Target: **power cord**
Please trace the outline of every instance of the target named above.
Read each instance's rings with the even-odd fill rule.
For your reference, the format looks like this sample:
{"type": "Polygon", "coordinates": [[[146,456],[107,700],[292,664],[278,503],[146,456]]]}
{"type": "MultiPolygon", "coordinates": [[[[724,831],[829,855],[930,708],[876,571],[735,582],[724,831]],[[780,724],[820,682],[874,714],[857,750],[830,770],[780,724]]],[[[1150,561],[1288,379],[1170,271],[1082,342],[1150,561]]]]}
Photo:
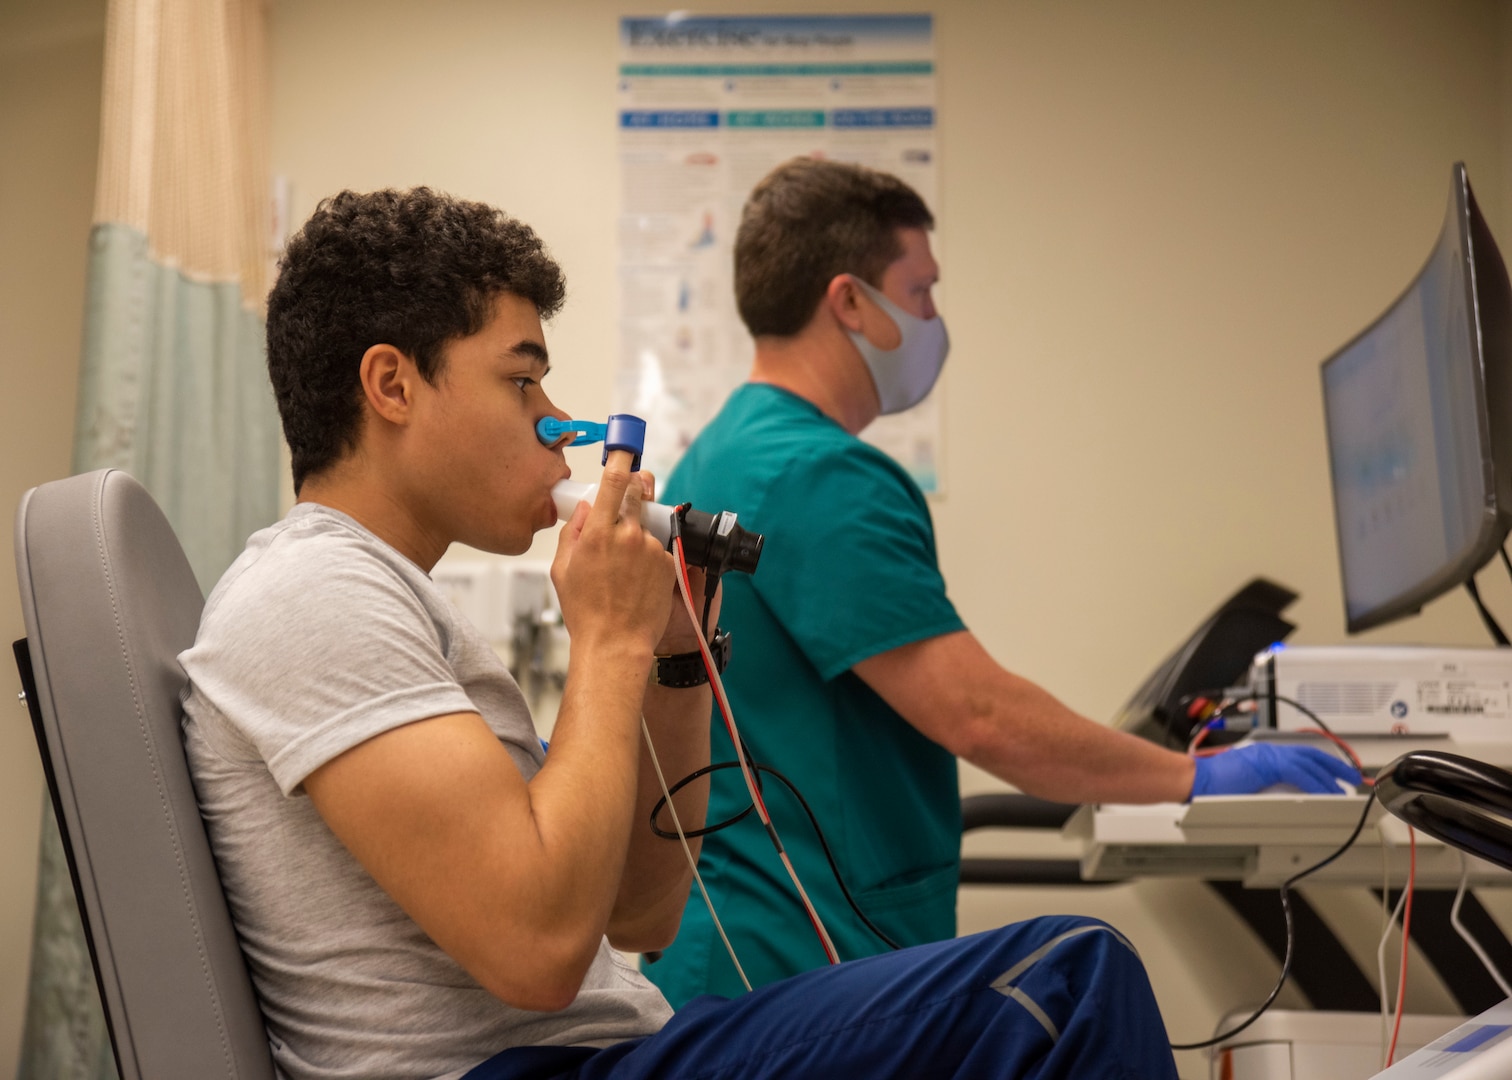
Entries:
{"type": "Polygon", "coordinates": [[[1483,622],[1492,636],[1497,645],[1502,646],[1512,645],[1507,636],[1484,603],[1481,597],[1473,574],[1466,578],[1464,586],[1471,597],[1483,622]]]}
{"type": "MultiPolygon", "coordinates": [[[[843,877],[815,813],[795,784],[779,771],[756,761],[749,748],[736,730],[715,671],[710,667],[709,672],[716,689],[716,698],[731,733],[738,741],[737,760],[709,764],[683,777],[669,788],[663,783],[663,797],[652,807],[649,824],[652,832],[661,839],[682,840],[706,836],[732,826],[757,811],[783,862],[787,866],[831,963],[838,963],[838,958],[812,904],[805,893],[769,820],[762,799],[761,773],[767,773],[782,783],[798,801],[808,818],[833,876],[850,908],[866,928],[893,951],[903,948],[870,920],[857,903],[843,877]],[[667,832],[657,824],[662,806],[671,807],[672,796],[688,784],[706,775],[728,768],[741,768],[753,799],[744,809],[724,821],[686,832],[682,830],[673,810],[675,832],[667,832]]],[[[696,620],[704,639],[708,637],[708,620],[720,576],[711,573],[706,575],[701,619],[696,620]]],[[[685,579],[680,578],[690,617],[694,615],[685,579]]],[[[704,897],[717,926],[718,922],[706,892],[704,897]]],[[[681,561],[681,537],[675,541],[676,553],[681,561]]],[[[685,561],[679,573],[687,573],[685,561]]]]}
{"type": "Polygon", "coordinates": [[[1385,951],[1392,932],[1400,916],[1407,899],[1407,892],[1404,888],[1400,894],[1396,906],[1392,908],[1389,901],[1390,891],[1389,859],[1386,844],[1381,846],[1383,868],[1382,897],[1383,926],[1376,953],[1376,969],[1380,1019],[1380,1069],[1385,1070],[1392,1011],[1391,998],[1387,985],[1385,951]]]}
{"type": "MultiPolygon", "coordinates": [[[[737,755],[737,761],[759,818],[794,888],[830,963],[839,964],[840,958],[817,910],[803,885],[769,814],[735,722],[733,712],[704,633],[695,635],[717,707],[737,755]]],[[[702,623],[692,601],[687,562],[677,518],[673,517],[672,544],[677,566],[681,596],[690,621],[695,628],[701,628],[702,623]]],[[[712,592],[706,594],[707,605],[712,592]]]]}
{"type": "Polygon", "coordinates": [[[749,992],[752,987],[719,919],[687,840],[690,834],[684,831],[671,798],[646,720],[642,715],[641,722],[642,734],[652,763],[676,830],[672,836],[680,841],[685,855],[716,929],[745,988],[749,992]]]}
{"type": "Polygon", "coordinates": [[[1504,995],[1512,998],[1512,987],[1500,972],[1484,949],[1460,920],[1459,913],[1467,889],[1470,866],[1466,854],[1460,850],[1459,855],[1462,871],[1457,891],[1451,908],[1450,919],[1451,925],[1472,950],[1504,995]]]}
{"type": "Polygon", "coordinates": [[[1278,694],[1272,694],[1273,699],[1279,703],[1287,705],[1297,710],[1319,727],[1327,735],[1332,738],[1338,738],[1316,712],[1295,699],[1278,694]]]}
{"type": "MultiPolygon", "coordinates": [[[[793,782],[775,768],[756,762],[748,747],[744,747],[745,756],[757,776],[757,783],[760,788],[760,774],[765,773],[780,781],[797,800],[806,814],[834,878],[850,908],[865,927],[892,950],[900,950],[901,946],[870,920],[858,904],[846,883],[816,816],[810,805],[793,782]]],[[[686,776],[671,787],[666,798],[656,803],[651,812],[650,828],[655,835],[665,839],[677,839],[677,834],[665,831],[656,823],[662,806],[683,787],[702,776],[725,769],[739,767],[739,762],[727,761],[708,765],[686,776]]],[[[686,833],[690,837],[696,837],[719,831],[741,821],[756,809],[754,803],[722,822],[686,833]]]]}
{"type": "MultiPolygon", "coordinates": [[[[1292,886],[1335,861],[1356,842],[1365,825],[1375,798],[1373,787],[1368,795],[1359,820],[1346,841],[1327,857],[1287,879],[1280,887],[1280,896],[1285,920],[1286,944],[1281,972],[1275,985],[1263,1003],[1246,1019],[1228,1031],[1207,1040],[1186,1044],[1170,1044],[1173,1050],[1191,1050],[1208,1048],[1239,1034],[1259,1019],[1275,1001],[1290,974],[1294,947],[1294,923],[1290,897],[1292,886]]],[[[1258,698],[1256,694],[1234,695],[1230,690],[1187,695],[1177,702],[1199,725],[1189,744],[1189,753],[1219,753],[1223,750],[1197,751],[1206,734],[1222,724],[1229,710],[1258,698]]],[[[1335,743],[1357,769],[1362,769],[1360,760],[1351,747],[1334,733],[1315,712],[1295,699],[1281,695],[1272,695],[1275,701],[1296,709],[1318,726],[1318,731],[1301,733],[1318,734],[1335,743]]],[[[1374,783],[1366,777],[1367,786],[1374,783]]]]}
{"type": "MultiPolygon", "coordinates": [[[[1254,693],[1235,694],[1230,691],[1210,691],[1185,696],[1177,702],[1199,725],[1191,736],[1187,748],[1187,754],[1195,756],[1208,756],[1225,751],[1229,746],[1198,750],[1209,733],[1223,728],[1230,710],[1244,704],[1257,702],[1259,696],[1254,693]]],[[[1334,733],[1316,712],[1291,697],[1273,693],[1272,698],[1278,703],[1288,705],[1304,715],[1316,725],[1319,730],[1300,729],[1293,733],[1320,735],[1334,744],[1363,776],[1364,768],[1359,756],[1347,742],[1334,733]]],[[[1364,777],[1367,786],[1373,783],[1372,779],[1364,777]]]]}
{"type": "Polygon", "coordinates": [[[1373,789],[1367,797],[1361,817],[1348,838],[1341,846],[1328,856],[1284,881],[1280,887],[1280,897],[1285,918],[1286,944],[1280,976],[1267,998],[1249,1017],[1228,1031],[1203,1041],[1186,1044],[1170,1044],[1172,1051],[1203,1049],[1216,1045],[1245,1030],[1259,1019],[1275,1001],[1290,974],[1294,948],[1294,924],[1289,892],[1295,884],[1338,859],[1356,842],[1368,819],[1371,808],[1376,799],[1373,789]]]}
{"type": "Polygon", "coordinates": [[[1402,945],[1394,1016],[1389,1045],[1386,1050],[1385,1067],[1389,1068],[1393,1062],[1399,1036],[1405,1001],[1405,985],[1407,976],[1410,939],[1410,931],[1416,869],[1416,851],[1415,830],[1408,827],[1410,855],[1409,873],[1403,897],[1405,903],[1402,909],[1402,945]]]}
{"type": "MultiPolygon", "coordinates": [[[[678,589],[688,616],[694,627],[702,631],[698,636],[700,654],[714,695],[740,759],[732,764],[740,766],[755,808],[798,893],[805,910],[831,964],[839,964],[839,957],[785,850],[761,798],[758,777],[747,758],[743,741],[735,725],[733,714],[707,642],[707,624],[713,596],[717,589],[717,580],[706,582],[703,617],[700,621],[692,602],[688,568],[681,536],[673,519],[673,552],[676,560],[678,589]]],[[[642,715],[641,724],[643,737],[663,795],[651,812],[651,829],[659,835],[679,840],[714,924],[746,990],[750,991],[751,987],[709,895],[687,840],[689,835],[700,836],[711,830],[702,829],[689,834],[683,829],[655,749],[648,725],[642,715]],[[656,826],[655,818],[664,803],[671,813],[675,832],[668,835],[656,826]]],[[[661,956],[658,952],[646,954],[653,960],[661,956]]],[[[686,783],[686,779],[678,783],[678,789],[686,783]]]]}

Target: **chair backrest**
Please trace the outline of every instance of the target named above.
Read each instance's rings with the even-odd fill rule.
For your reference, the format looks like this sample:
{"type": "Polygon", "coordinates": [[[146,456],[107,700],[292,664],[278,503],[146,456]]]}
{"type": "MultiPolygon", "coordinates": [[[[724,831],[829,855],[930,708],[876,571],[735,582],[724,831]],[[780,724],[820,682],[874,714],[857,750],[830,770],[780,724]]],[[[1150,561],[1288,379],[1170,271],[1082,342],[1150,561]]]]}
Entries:
{"type": "Polygon", "coordinates": [[[229,914],[197,804],[182,746],[180,693],[186,681],[176,657],[194,638],[204,600],[180,544],[158,506],[141,486],[124,472],[105,470],[38,486],[24,496],[17,514],[15,554],[27,640],[17,660],[31,660],[28,698],[90,945],[121,1080],[272,1080],[274,1073],[264,1025],[229,914]]]}

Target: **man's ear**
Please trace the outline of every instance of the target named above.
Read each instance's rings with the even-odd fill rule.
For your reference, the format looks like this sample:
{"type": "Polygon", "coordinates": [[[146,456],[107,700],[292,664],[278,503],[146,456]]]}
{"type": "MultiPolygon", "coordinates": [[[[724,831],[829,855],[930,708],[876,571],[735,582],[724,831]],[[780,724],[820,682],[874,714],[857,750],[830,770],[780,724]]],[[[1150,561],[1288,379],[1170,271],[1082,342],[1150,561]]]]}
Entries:
{"type": "Polygon", "coordinates": [[[826,289],[823,304],[844,330],[852,332],[861,332],[863,328],[863,314],[860,302],[860,290],[851,274],[840,274],[832,278],[826,289]]]}
{"type": "Polygon", "coordinates": [[[849,274],[840,274],[830,281],[822,305],[827,307],[841,327],[847,331],[861,334],[875,346],[882,349],[892,349],[901,345],[901,330],[879,305],[865,295],[856,278],[849,274]]]}
{"type": "Polygon", "coordinates": [[[414,362],[400,350],[390,344],[377,344],[367,349],[362,358],[360,366],[360,381],[369,407],[383,419],[402,426],[408,423],[416,389],[415,383],[421,378],[414,362]]]}

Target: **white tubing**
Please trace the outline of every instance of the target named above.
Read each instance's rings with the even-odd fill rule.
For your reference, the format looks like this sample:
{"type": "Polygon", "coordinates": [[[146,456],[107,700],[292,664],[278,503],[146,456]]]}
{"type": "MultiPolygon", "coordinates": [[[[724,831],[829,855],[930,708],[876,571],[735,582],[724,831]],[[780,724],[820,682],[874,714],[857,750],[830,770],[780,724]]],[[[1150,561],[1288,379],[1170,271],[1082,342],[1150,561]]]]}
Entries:
{"type": "MultiPolygon", "coordinates": [[[[565,521],[571,517],[578,503],[584,501],[592,504],[597,496],[599,487],[598,483],[588,484],[567,479],[559,482],[552,488],[551,494],[560,520],[565,521]]],[[[657,503],[642,503],[641,525],[665,546],[670,544],[673,508],[657,503]]]]}
{"type": "Polygon", "coordinates": [[[1465,854],[1462,850],[1459,854],[1462,869],[1462,873],[1457,891],[1451,908],[1450,919],[1451,925],[1472,950],[1503,993],[1512,998],[1512,987],[1496,967],[1484,949],[1459,919],[1459,913],[1468,883],[1469,865],[1465,854]]]}
{"type": "Polygon", "coordinates": [[[751,991],[752,987],[727,936],[699,872],[696,858],[693,856],[654,748],[647,721],[642,715],[641,725],[645,743],[679,839],[707,909],[732,962],[746,990],[751,991]]]}

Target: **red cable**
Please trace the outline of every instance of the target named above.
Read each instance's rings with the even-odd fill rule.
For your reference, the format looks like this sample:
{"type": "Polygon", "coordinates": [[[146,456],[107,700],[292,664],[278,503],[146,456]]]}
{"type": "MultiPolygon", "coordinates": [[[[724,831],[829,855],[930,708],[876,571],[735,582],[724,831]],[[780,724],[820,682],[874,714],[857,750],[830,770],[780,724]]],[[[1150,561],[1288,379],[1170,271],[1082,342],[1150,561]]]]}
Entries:
{"type": "MultiPolygon", "coordinates": [[[[737,757],[741,762],[742,772],[749,776],[743,753],[738,743],[738,737],[732,719],[726,710],[722,695],[715,693],[713,697],[732,742],[735,746],[737,757]]],[[[691,598],[692,593],[681,535],[674,540],[676,561],[685,597],[691,598]]],[[[700,652],[711,687],[716,683],[717,675],[712,662],[712,655],[702,642],[702,627],[695,627],[700,637],[700,652]]],[[[759,817],[766,825],[770,819],[758,787],[753,783],[749,783],[750,792],[757,806],[759,817]]]]}
{"type": "Polygon", "coordinates": [[[1318,728],[1303,728],[1297,730],[1302,733],[1306,733],[1320,735],[1330,740],[1342,748],[1361,775],[1364,784],[1368,786],[1374,786],[1374,779],[1364,775],[1363,765],[1358,755],[1350,745],[1341,738],[1331,732],[1318,728]]]}
{"type": "MultiPolygon", "coordinates": [[[[830,964],[840,964],[840,959],[820,921],[817,913],[798,880],[790,859],[779,840],[743,749],[731,715],[727,708],[721,682],[713,663],[712,655],[703,638],[703,631],[694,617],[695,628],[699,641],[699,648],[715,701],[737,755],[748,791],[758,811],[758,815],[777,848],[778,854],[799,892],[804,910],[830,964]]],[[[674,553],[684,597],[691,617],[691,587],[681,535],[674,538],[674,553]]]]}
{"type": "Polygon", "coordinates": [[[1405,998],[1405,984],[1407,976],[1409,936],[1414,890],[1416,857],[1415,830],[1408,826],[1410,852],[1409,875],[1407,882],[1402,924],[1402,952],[1394,1023],[1386,1061],[1387,1068],[1391,1066],[1397,1044],[1405,998]]]}

